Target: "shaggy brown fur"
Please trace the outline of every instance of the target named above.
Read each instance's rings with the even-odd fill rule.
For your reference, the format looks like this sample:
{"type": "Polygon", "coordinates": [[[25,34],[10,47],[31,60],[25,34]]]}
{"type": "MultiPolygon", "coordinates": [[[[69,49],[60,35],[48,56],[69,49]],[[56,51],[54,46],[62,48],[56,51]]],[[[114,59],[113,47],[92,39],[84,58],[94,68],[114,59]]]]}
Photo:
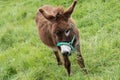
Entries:
{"type": "MultiPolygon", "coordinates": [[[[79,34],[78,30],[73,21],[71,18],[71,15],[74,9],[77,2],[77,0],[74,0],[74,1],[70,7],[65,11],[64,11],[63,7],[59,7],[57,8],[50,6],[47,5],[40,7],[38,11],[37,12],[36,18],[36,22],[39,34],[39,36],[42,42],[48,46],[52,49],[57,59],[58,63],[58,65],[61,65],[62,63],[58,53],[60,50],[60,48],[56,46],[57,42],[70,42],[74,35],[76,35],[75,42],[74,40],[73,46],[76,48],[77,52],[77,61],[78,63],[85,73],[87,73],[87,71],[86,71],[83,58],[81,54],[80,47],[79,38],[79,34]],[[69,36],[65,36],[64,32],[66,31],[64,30],[70,30],[70,34],[69,36]]],[[[71,69],[70,70],[71,64],[69,60],[68,56],[63,56],[64,61],[64,65],[67,71],[68,75],[70,75],[71,69]]]]}

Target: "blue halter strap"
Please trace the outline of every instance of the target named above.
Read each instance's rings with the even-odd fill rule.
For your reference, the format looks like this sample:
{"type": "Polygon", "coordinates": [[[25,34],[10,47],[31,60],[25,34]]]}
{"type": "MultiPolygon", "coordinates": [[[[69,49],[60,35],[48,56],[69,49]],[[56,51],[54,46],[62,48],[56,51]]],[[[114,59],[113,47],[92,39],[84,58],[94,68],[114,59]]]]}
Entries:
{"type": "Polygon", "coordinates": [[[71,41],[69,42],[58,42],[57,45],[59,47],[62,45],[66,45],[70,47],[72,49],[70,50],[75,50],[75,49],[72,45],[74,41],[76,36],[74,35],[71,41]]]}

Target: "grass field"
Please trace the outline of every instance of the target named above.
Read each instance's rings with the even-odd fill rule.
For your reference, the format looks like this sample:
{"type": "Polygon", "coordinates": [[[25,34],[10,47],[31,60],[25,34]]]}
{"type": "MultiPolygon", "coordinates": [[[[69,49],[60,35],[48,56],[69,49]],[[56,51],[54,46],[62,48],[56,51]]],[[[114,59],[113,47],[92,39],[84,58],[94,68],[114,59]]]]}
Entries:
{"type": "Polygon", "coordinates": [[[120,0],[78,0],[78,3],[74,12],[72,16],[75,20],[77,26],[78,26],[81,36],[81,44],[82,54],[85,60],[85,63],[89,73],[88,75],[84,75],[77,64],[75,59],[76,55],[75,56],[74,52],[70,58],[72,65],[72,73],[70,77],[67,77],[66,71],[63,66],[58,66],[55,57],[50,49],[42,43],[39,39],[36,26],[35,23],[35,17],[37,9],[41,6],[45,4],[53,5],[56,6],[61,5],[65,7],[66,9],[72,2],[72,0],[0,0],[0,80],[120,80],[120,0]]]}

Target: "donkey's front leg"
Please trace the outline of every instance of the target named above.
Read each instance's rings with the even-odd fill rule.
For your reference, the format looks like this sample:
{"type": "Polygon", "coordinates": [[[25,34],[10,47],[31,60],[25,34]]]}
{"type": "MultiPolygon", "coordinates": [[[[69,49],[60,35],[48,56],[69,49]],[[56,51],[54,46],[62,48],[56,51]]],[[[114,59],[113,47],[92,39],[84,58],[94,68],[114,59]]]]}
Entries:
{"type": "Polygon", "coordinates": [[[83,57],[82,56],[80,49],[80,45],[78,44],[76,48],[77,50],[77,59],[76,57],[77,61],[77,62],[82,69],[82,72],[83,70],[86,75],[88,73],[85,66],[83,57]]]}
{"type": "Polygon", "coordinates": [[[62,64],[58,51],[53,51],[56,57],[58,64],[58,65],[62,65],[62,64]]]}
{"type": "Polygon", "coordinates": [[[71,70],[71,64],[69,59],[68,56],[63,55],[64,63],[64,67],[66,68],[68,75],[69,76],[70,76],[71,70]]]}

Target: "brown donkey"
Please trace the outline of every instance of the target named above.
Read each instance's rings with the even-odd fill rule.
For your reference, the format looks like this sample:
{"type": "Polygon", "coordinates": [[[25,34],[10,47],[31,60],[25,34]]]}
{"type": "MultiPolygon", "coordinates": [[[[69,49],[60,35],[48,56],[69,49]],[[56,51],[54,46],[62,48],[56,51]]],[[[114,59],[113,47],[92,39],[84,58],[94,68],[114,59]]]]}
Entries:
{"type": "Polygon", "coordinates": [[[79,33],[77,28],[74,23],[74,22],[71,17],[71,15],[74,9],[77,2],[77,0],[74,0],[72,4],[66,11],[61,7],[56,8],[51,6],[46,5],[39,8],[39,9],[36,16],[36,22],[39,34],[39,36],[42,42],[48,46],[52,49],[56,57],[58,64],[59,65],[63,64],[62,63],[60,57],[58,53],[60,51],[63,57],[64,61],[64,65],[66,69],[69,76],[70,76],[71,69],[71,65],[70,61],[68,57],[71,53],[72,50],[76,50],[77,56],[77,61],[80,66],[85,73],[87,73],[87,70],[85,68],[84,60],[81,54],[79,37],[79,33]]]}

